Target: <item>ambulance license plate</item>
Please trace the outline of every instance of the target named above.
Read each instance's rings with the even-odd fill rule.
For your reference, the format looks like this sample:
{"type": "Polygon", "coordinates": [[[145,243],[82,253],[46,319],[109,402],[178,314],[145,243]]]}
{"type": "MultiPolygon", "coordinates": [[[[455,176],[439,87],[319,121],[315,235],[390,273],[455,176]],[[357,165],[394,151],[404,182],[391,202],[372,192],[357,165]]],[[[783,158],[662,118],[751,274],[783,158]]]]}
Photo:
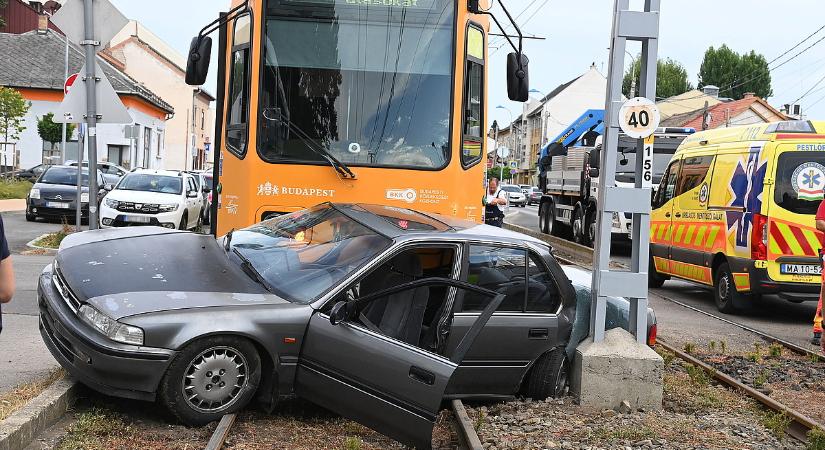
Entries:
{"type": "Polygon", "coordinates": [[[820,265],[792,264],[780,264],[780,272],[783,274],[812,275],[821,275],[822,269],[820,265]]]}

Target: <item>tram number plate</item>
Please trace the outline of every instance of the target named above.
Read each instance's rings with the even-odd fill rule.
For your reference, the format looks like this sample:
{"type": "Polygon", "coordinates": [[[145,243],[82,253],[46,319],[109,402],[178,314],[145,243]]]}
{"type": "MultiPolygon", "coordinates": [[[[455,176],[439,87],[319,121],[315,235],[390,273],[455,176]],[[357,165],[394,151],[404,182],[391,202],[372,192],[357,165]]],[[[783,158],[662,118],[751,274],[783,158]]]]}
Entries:
{"type": "Polygon", "coordinates": [[[813,275],[821,275],[822,271],[822,267],[819,265],[791,264],[780,264],[780,272],[783,274],[813,275]]]}

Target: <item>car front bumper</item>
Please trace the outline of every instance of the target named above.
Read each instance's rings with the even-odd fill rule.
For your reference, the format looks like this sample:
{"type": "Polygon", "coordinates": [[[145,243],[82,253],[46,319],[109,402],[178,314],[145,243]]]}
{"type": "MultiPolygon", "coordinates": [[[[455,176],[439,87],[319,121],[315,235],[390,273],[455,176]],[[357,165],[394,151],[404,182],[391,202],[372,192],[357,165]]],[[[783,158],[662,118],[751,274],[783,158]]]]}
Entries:
{"type": "Polygon", "coordinates": [[[177,211],[153,214],[148,214],[128,212],[122,212],[102,204],[100,208],[100,224],[102,228],[118,227],[141,226],[159,226],[169,228],[177,228],[181,222],[182,212],[180,208],[177,211]],[[149,222],[142,222],[129,219],[137,217],[144,218],[149,222]]]}
{"type": "MultiPolygon", "coordinates": [[[[75,217],[76,213],[77,204],[75,201],[67,202],[52,202],[67,205],[65,208],[58,208],[47,206],[47,201],[40,199],[28,199],[26,213],[40,217],[52,218],[75,217]]],[[[87,219],[89,215],[89,207],[88,203],[81,203],[81,219],[87,219]]]]}
{"type": "Polygon", "coordinates": [[[151,348],[122,344],[111,341],[92,329],[79,318],[52,284],[51,265],[40,274],[38,286],[38,300],[40,316],[39,326],[41,335],[47,347],[56,360],[74,377],[91,388],[106,395],[134,399],[151,401],[155,399],[158,386],[176,352],[167,349],[151,348]]]}

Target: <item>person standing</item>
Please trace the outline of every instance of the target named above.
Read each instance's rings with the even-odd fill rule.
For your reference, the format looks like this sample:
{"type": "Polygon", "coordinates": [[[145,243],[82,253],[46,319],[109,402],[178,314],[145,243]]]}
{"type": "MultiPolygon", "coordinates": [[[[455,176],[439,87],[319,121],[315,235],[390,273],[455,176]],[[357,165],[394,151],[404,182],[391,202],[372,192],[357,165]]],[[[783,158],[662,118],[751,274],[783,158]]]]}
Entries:
{"type": "MultiPolygon", "coordinates": [[[[7,303],[12,299],[15,289],[14,277],[10,253],[4,231],[2,216],[0,216],[0,304],[7,303]]],[[[0,310],[0,331],[2,331],[2,310],[0,310]]]]}
{"type": "Polygon", "coordinates": [[[499,183],[497,178],[491,178],[488,184],[487,192],[483,199],[483,203],[485,207],[485,223],[492,226],[503,227],[503,220],[505,216],[505,210],[508,204],[507,193],[499,188],[499,183]]]}
{"type": "MultiPolygon", "coordinates": [[[[817,345],[821,345],[825,352],[825,341],[821,340],[822,334],[822,327],[823,319],[822,315],[823,297],[823,287],[825,287],[825,277],[823,277],[820,294],[814,319],[812,344],[817,345]]],[[[819,250],[819,262],[825,268],[825,254],[822,247],[825,247],[825,199],[823,199],[818,208],[815,218],[815,226],[819,233],[819,237],[821,246],[819,250]]]]}

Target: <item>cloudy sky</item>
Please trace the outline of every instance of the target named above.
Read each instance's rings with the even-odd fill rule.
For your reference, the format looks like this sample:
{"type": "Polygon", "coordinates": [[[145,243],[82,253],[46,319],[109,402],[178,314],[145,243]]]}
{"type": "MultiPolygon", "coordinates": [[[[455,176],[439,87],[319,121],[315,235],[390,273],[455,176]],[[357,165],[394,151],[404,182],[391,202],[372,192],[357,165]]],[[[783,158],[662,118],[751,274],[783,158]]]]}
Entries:
{"type": "MultiPolygon", "coordinates": [[[[662,0],[660,31],[659,56],[672,58],[683,63],[694,85],[704,51],[710,46],[725,44],[741,54],[753,50],[772,60],[824,25],[821,0],[797,0],[780,2],[776,0],[662,0]]],[[[530,58],[531,87],[546,92],[586,71],[593,62],[606,75],[612,8],[612,0],[504,0],[511,13],[517,16],[523,31],[547,39],[525,41],[525,50],[530,58]]],[[[220,11],[228,8],[229,0],[111,0],[128,17],[139,20],[184,55],[192,37],[220,11]]],[[[825,118],[825,39],[791,61],[771,72],[774,96],[768,99],[775,107],[794,100],[813,87],[812,91],[800,101],[804,113],[811,118],[825,118]]],[[[521,105],[508,101],[506,94],[504,64],[507,48],[491,49],[489,103],[491,118],[506,122],[509,114],[495,106],[502,105],[517,113],[521,105]]],[[[824,29],[772,65],[777,65],[825,36],[824,29]]],[[[207,89],[214,92],[214,69],[207,89]]],[[[640,8],[642,0],[631,0],[631,7],[640,8]]],[[[501,19],[505,19],[499,8],[494,8],[501,19]]],[[[638,50],[629,44],[629,48],[634,55],[638,50]]]]}

